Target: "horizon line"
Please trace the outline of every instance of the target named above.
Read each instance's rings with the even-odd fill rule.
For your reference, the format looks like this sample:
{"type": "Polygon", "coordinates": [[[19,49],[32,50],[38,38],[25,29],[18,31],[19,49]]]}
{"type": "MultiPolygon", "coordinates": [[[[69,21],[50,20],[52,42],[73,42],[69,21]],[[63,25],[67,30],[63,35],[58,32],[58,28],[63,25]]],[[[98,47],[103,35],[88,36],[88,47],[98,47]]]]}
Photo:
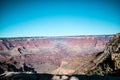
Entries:
{"type": "MultiPolygon", "coordinates": [[[[1,38],[44,38],[57,37],[62,37],[60,38],[65,37],[78,37],[87,36],[85,37],[90,36],[112,36],[116,34],[91,34],[89,35],[90,34],[85,35],[81,34],[83,35],[69,35],[61,36],[63,35],[59,36],[12,36],[0,37],[1,38]]],[[[117,34],[119,33],[115,33],[117,34]]]]}

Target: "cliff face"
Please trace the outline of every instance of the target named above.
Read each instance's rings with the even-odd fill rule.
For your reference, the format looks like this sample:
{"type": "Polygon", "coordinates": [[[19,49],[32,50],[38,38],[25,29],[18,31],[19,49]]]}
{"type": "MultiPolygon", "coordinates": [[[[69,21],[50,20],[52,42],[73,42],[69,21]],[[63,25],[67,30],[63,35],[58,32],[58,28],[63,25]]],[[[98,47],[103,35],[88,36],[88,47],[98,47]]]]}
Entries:
{"type": "MultiPolygon", "coordinates": [[[[71,69],[71,65],[73,70],[74,69],[79,65],[82,66],[82,64],[86,63],[86,61],[93,59],[97,53],[103,51],[107,42],[112,39],[113,36],[106,36],[102,35],[100,36],[88,36],[70,37],[49,37],[37,38],[39,37],[33,38],[1,38],[0,41],[0,69],[4,71],[9,71],[8,66],[9,68],[8,64],[12,65],[17,69],[20,71],[25,71],[20,69],[24,66],[30,67],[32,68],[39,73],[56,73],[60,68],[62,71],[61,66],[68,64],[71,69]],[[6,69],[2,69],[4,68],[2,67],[5,62],[6,69]],[[70,64],[68,63],[72,61],[72,63],[70,64]],[[13,62],[11,62],[11,58],[12,60],[13,62]],[[17,62],[14,62],[15,60],[17,62]],[[80,61],[81,63],[81,64],[79,63],[80,61]],[[78,57],[79,55],[79,59],[78,57]]],[[[68,74],[75,71],[66,70],[68,71],[62,70],[65,71],[60,73],[64,73],[63,74],[68,72],[68,74]]]]}
{"type": "Polygon", "coordinates": [[[70,55],[70,51],[72,53],[79,53],[77,54],[81,53],[85,54],[86,53],[92,53],[95,49],[95,51],[99,50],[97,51],[102,51],[105,46],[105,44],[113,37],[111,36],[82,36],[78,37],[56,37],[36,38],[38,37],[34,38],[4,38],[0,39],[0,53],[8,53],[10,55],[28,54],[39,53],[47,53],[51,54],[52,52],[52,54],[59,53],[69,53],[70,55]],[[91,52],[89,52],[90,50],[91,52]]]}
{"type": "Polygon", "coordinates": [[[108,42],[105,47],[103,51],[98,53],[95,53],[84,56],[77,56],[73,58],[74,59],[68,61],[68,60],[62,62],[61,66],[55,71],[55,73],[64,74],[81,74],[96,75],[113,75],[120,76],[120,34],[116,34],[113,38],[113,39],[108,42]]]}

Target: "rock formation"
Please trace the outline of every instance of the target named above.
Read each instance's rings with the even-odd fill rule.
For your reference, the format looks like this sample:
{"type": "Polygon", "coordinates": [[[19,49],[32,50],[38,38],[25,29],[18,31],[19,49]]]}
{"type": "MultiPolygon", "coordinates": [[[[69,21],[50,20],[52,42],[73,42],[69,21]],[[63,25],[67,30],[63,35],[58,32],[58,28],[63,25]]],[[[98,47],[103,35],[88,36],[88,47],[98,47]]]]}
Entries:
{"type": "Polygon", "coordinates": [[[74,57],[73,60],[65,61],[63,61],[61,65],[55,72],[55,73],[62,74],[87,74],[86,72],[90,73],[91,74],[96,74],[98,73],[94,73],[90,72],[92,73],[89,72],[92,71],[92,70],[100,68],[102,70],[101,66],[102,68],[102,66],[106,67],[104,71],[107,71],[105,72],[101,72],[103,73],[99,72],[102,73],[97,75],[103,75],[110,74],[110,71],[112,74],[112,70],[114,73],[114,70],[119,70],[120,68],[120,34],[116,34],[113,38],[113,39],[109,41],[106,45],[105,49],[102,51],[101,52],[88,55],[74,57]]]}
{"type": "MultiPolygon", "coordinates": [[[[4,46],[6,46],[9,48],[1,49],[2,50],[0,51],[5,53],[1,53],[0,58],[0,73],[4,73],[0,75],[0,79],[3,80],[7,80],[9,79],[14,80],[19,79],[28,80],[26,79],[33,80],[58,80],[79,80],[83,79],[87,80],[91,79],[93,80],[97,78],[99,80],[107,79],[112,80],[119,80],[120,78],[120,33],[117,33],[111,40],[111,37],[110,37],[106,39],[108,40],[99,38],[92,37],[93,42],[97,40],[99,40],[93,44],[88,41],[90,40],[81,39],[81,37],[79,40],[75,38],[74,39],[70,37],[68,38],[64,38],[64,40],[60,38],[54,39],[56,40],[50,39],[50,40],[49,44],[51,44],[52,49],[55,49],[55,51],[52,51],[51,48],[48,48],[48,46],[50,47],[47,42],[47,44],[43,45],[41,42],[41,45],[37,44],[36,46],[32,47],[31,47],[27,50],[28,47],[24,46],[16,47],[19,49],[20,47],[20,52],[21,54],[16,55],[11,55],[12,53],[12,51],[15,47],[15,45],[9,43],[9,41],[6,42],[4,46]],[[104,43],[104,44],[97,46],[99,41],[100,40],[104,40],[100,42],[104,43]],[[91,52],[89,51],[76,51],[79,50],[84,49],[89,50],[90,47],[91,52]],[[36,47],[41,50],[39,50],[34,52],[33,48],[37,48],[36,47]],[[10,45],[9,44],[14,46],[14,47],[10,49],[8,45],[10,45]],[[18,71],[16,72],[4,72],[6,71],[18,71]],[[44,74],[41,73],[52,73],[53,74],[44,74]],[[31,53],[26,54],[28,53],[25,52],[29,52],[29,49],[31,53]],[[97,48],[102,48],[99,50],[97,50],[97,48]],[[101,77],[105,75],[107,76],[105,77],[101,77]],[[45,49],[45,48],[47,45],[47,49],[45,49]],[[5,50],[5,49],[8,51],[7,53],[5,50]],[[73,49],[71,50],[69,52],[69,49],[73,49]],[[84,42],[84,44],[82,43],[79,42],[84,42]],[[9,51],[11,51],[10,55],[9,52],[9,51]],[[42,46],[44,46],[44,49],[43,48],[42,46]],[[38,71],[39,69],[41,72],[38,71]],[[37,74],[36,75],[36,72],[37,70],[37,74]],[[86,42],[87,40],[88,42],[88,43],[86,42]],[[53,45],[52,44],[54,44],[54,48],[53,45]],[[46,50],[50,49],[49,50],[49,51],[46,50]],[[109,43],[108,41],[109,38],[109,43]],[[71,47],[69,46],[72,45],[71,47]],[[77,47],[80,46],[79,48],[77,47]],[[41,51],[43,52],[38,52],[41,51]],[[83,52],[85,53],[80,53],[83,52]]],[[[92,38],[88,38],[86,39],[90,39],[92,38]]]]}
{"type": "MultiPolygon", "coordinates": [[[[21,64],[25,63],[26,65],[27,66],[33,68],[39,73],[53,73],[58,69],[59,69],[65,60],[69,61],[73,60],[73,64],[75,62],[77,67],[77,64],[79,64],[79,61],[74,60],[78,55],[80,58],[80,59],[83,63],[80,64],[82,64],[89,60],[86,59],[93,59],[91,55],[94,55],[91,53],[96,53],[101,51],[104,49],[105,45],[113,36],[111,35],[99,35],[97,36],[78,36],[74,37],[70,36],[66,37],[34,37],[16,38],[1,38],[0,41],[0,61],[1,63],[5,62],[6,64],[12,57],[14,62],[15,60],[17,63],[21,63],[21,64]],[[86,58],[85,57],[86,55],[86,58]]],[[[17,65],[13,64],[11,64],[15,66],[17,65]]],[[[2,70],[4,71],[8,70],[6,69],[7,70],[2,70]]],[[[3,65],[2,63],[1,66],[3,65]]]]}
{"type": "Polygon", "coordinates": [[[91,74],[106,75],[108,74],[113,75],[120,76],[120,33],[116,34],[110,42],[108,42],[105,48],[103,53],[96,58],[95,60],[98,60],[96,61],[99,65],[93,69],[92,69],[87,72],[91,74]]]}
{"type": "Polygon", "coordinates": [[[94,75],[90,76],[84,75],[60,75],[46,74],[38,74],[27,72],[7,72],[1,75],[0,76],[0,80],[97,80],[95,79],[100,80],[120,80],[120,77],[108,76],[104,76],[106,77],[102,76],[94,75]]]}

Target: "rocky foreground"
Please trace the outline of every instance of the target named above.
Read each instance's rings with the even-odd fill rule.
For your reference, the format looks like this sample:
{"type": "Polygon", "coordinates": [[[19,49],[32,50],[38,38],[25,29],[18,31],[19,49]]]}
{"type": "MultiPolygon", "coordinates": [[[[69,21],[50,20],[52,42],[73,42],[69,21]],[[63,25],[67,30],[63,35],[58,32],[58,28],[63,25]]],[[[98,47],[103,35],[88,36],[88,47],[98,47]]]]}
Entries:
{"type": "Polygon", "coordinates": [[[111,76],[107,76],[106,74],[106,76],[92,75],[91,76],[85,75],[79,75],[75,74],[71,75],[59,75],[55,74],[57,75],[49,74],[38,74],[26,72],[21,72],[23,73],[19,72],[9,72],[5,73],[1,75],[0,76],[0,80],[120,80],[120,77],[111,76]]]}
{"type": "Polygon", "coordinates": [[[4,39],[1,39],[2,45],[7,48],[6,49],[1,48],[0,63],[0,70],[1,76],[0,74],[0,79],[5,80],[97,80],[95,79],[102,80],[120,80],[120,34],[117,34],[113,36],[87,36],[77,37],[57,38],[50,38],[44,39],[38,38],[32,39],[34,38],[24,38],[22,39],[23,41],[20,39],[5,39],[6,42],[4,42],[4,39]],[[39,44],[35,44],[34,40],[38,40],[39,44]],[[12,48],[9,49],[9,48],[11,44],[12,48]],[[15,42],[14,43],[14,44],[10,42],[11,41],[15,42]],[[28,41],[30,45],[26,44],[28,41]],[[50,42],[48,41],[45,40],[50,40],[50,42]],[[16,53],[13,52],[18,52],[16,53]]]}

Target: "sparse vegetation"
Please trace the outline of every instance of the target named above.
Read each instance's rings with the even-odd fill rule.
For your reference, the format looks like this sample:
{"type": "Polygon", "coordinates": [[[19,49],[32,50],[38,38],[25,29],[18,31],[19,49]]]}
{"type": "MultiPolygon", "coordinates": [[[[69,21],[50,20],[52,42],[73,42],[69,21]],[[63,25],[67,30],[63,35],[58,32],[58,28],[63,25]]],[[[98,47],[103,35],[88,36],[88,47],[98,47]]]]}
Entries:
{"type": "Polygon", "coordinates": [[[113,67],[112,69],[110,65],[111,63],[110,64],[106,63],[102,63],[98,65],[95,69],[89,70],[85,73],[88,75],[97,75],[104,76],[109,74],[113,71],[113,67]]]}

